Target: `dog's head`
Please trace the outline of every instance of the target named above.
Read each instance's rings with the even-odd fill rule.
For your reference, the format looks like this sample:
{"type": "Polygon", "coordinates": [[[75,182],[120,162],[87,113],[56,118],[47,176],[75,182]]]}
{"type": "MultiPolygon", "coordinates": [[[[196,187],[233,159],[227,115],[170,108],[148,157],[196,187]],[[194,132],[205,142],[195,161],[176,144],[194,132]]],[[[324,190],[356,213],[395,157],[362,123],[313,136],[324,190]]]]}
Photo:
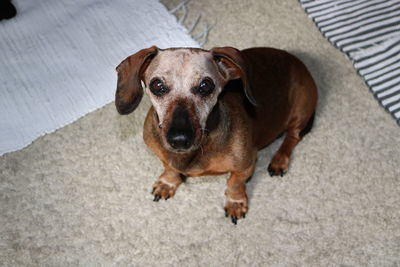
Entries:
{"type": "Polygon", "coordinates": [[[115,103],[119,114],[128,114],[136,109],[143,95],[143,85],[147,94],[148,94],[156,112],[162,141],[165,148],[174,152],[187,152],[197,149],[200,145],[207,126],[207,121],[217,103],[219,95],[228,81],[241,78],[245,94],[251,103],[256,104],[250,90],[246,74],[245,61],[239,50],[229,47],[215,48],[209,51],[195,48],[174,48],[162,50],[154,46],[142,50],[128,57],[117,66],[118,80],[115,103]]]}

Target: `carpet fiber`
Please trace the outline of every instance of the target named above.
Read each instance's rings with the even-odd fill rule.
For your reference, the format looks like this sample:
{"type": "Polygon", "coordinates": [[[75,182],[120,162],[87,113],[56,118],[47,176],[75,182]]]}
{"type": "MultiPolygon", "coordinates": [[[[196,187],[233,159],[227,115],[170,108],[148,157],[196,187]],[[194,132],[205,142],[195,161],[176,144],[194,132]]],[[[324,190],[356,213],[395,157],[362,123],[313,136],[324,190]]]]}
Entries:
{"type": "MultiPolygon", "coordinates": [[[[226,176],[187,179],[173,198],[157,203],[152,201],[151,186],[162,170],[160,162],[144,144],[142,138],[143,120],[150,105],[147,96],[133,115],[119,116],[112,103],[53,133],[40,138],[25,149],[0,157],[0,265],[7,266],[241,266],[400,266],[400,139],[399,128],[374,99],[348,59],[325,39],[304,12],[297,0],[220,0],[192,1],[188,3],[189,12],[186,22],[189,26],[199,12],[212,27],[205,47],[229,45],[241,48],[256,46],[271,46],[286,49],[300,57],[308,66],[318,85],[320,96],[314,128],[296,148],[288,174],[282,178],[268,177],[267,166],[281,139],[261,152],[254,177],[248,184],[249,214],[235,226],[224,216],[223,207],[226,176]]],[[[175,7],[181,0],[163,0],[169,8],[175,7]]],[[[114,93],[115,85],[109,90],[114,93]]]]}

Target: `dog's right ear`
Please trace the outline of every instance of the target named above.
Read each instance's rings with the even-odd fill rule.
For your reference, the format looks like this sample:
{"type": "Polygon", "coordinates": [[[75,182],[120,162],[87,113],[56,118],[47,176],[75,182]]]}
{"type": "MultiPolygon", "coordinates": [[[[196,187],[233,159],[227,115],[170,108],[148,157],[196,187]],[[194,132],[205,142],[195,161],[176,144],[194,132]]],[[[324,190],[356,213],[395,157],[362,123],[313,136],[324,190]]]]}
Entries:
{"type": "Polygon", "coordinates": [[[158,49],[155,45],[147,49],[143,49],[132,55],[128,57],[119,64],[116,68],[118,74],[118,78],[117,87],[115,98],[115,103],[117,110],[120,114],[128,114],[134,111],[139,104],[143,96],[143,89],[141,84],[142,76],[152,59],[157,55],[158,49]]]}

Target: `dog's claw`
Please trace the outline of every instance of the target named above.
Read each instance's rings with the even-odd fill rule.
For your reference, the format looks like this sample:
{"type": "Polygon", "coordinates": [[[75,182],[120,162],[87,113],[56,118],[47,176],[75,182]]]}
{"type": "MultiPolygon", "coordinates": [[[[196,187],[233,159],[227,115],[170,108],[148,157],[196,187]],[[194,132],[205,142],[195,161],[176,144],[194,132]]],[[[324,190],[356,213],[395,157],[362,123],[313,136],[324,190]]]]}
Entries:
{"type": "MultiPolygon", "coordinates": [[[[243,218],[243,220],[246,216],[246,213],[242,213],[241,216],[242,217],[237,218],[239,217],[234,216],[230,216],[231,220],[233,224],[237,225],[237,223],[238,219],[243,218]]],[[[227,217],[228,219],[229,215],[228,210],[225,210],[225,217],[227,217]]]]}
{"type": "Polygon", "coordinates": [[[274,173],[271,167],[271,164],[269,164],[267,169],[270,176],[273,176],[273,172],[274,173]]]}
{"type": "Polygon", "coordinates": [[[232,223],[235,225],[237,225],[237,218],[233,216],[231,218],[232,223]]]}
{"type": "Polygon", "coordinates": [[[268,172],[271,177],[274,176],[279,176],[283,177],[287,172],[286,170],[282,170],[278,171],[278,172],[273,169],[270,163],[268,166],[268,172]]]}
{"type": "Polygon", "coordinates": [[[243,219],[244,219],[247,211],[248,211],[247,200],[247,195],[245,194],[240,198],[232,199],[229,195],[224,207],[225,212],[225,216],[230,219],[233,224],[236,225],[238,220],[243,219]]]}
{"type": "Polygon", "coordinates": [[[268,170],[269,174],[271,177],[277,175],[273,169],[272,168],[270,163],[268,166],[268,170]]]}
{"type": "Polygon", "coordinates": [[[165,200],[165,201],[174,196],[177,186],[179,186],[179,183],[173,184],[168,184],[159,179],[153,184],[153,188],[152,193],[154,196],[154,201],[165,200]]]}

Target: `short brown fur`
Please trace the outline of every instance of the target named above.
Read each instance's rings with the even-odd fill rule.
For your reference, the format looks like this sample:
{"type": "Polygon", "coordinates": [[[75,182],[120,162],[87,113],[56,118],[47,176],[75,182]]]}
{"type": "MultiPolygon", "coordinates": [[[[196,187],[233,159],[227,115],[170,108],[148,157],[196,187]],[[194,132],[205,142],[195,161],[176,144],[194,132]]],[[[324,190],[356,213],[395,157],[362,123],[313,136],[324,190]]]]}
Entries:
{"type": "MultiPolygon", "coordinates": [[[[189,177],[193,176],[216,175],[227,173],[232,174],[227,182],[225,211],[235,224],[238,219],[244,217],[248,210],[246,188],[245,183],[254,172],[258,151],[268,145],[283,133],[287,133],[283,143],[272,159],[268,169],[271,175],[282,175],[287,172],[292,151],[302,137],[303,129],[310,128],[317,103],[317,91],[316,86],[310,74],[302,62],[295,57],[284,51],[271,48],[253,48],[240,51],[229,47],[215,48],[209,51],[193,49],[191,53],[211,53],[216,66],[222,68],[223,76],[228,76],[223,85],[223,89],[218,98],[218,103],[214,108],[217,114],[214,127],[199,129],[203,131],[198,148],[183,153],[172,151],[166,147],[163,137],[164,133],[162,127],[169,127],[160,122],[155,108],[151,107],[145,120],[143,136],[145,142],[161,160],[165,169],[163,173],[153,186],[153,193],[157,202],[160,198],[167,199],[174,195],[178,187],[182,182],[182,175],[189,177]]],[[[120,99],[125,99],[120,90],[115,101],[118,108],[120,99]]],[[[172,111],[168,108],[165,117],[170,121],[172,111]]],[[[190,117],[196,119],[195,111],[191,110],[189,102],[190,117]]],[[[139,61],[143,61],[143,52],[139,61]]],[[[139,73],[133,69],[131,73],[139,73]]],[[[154,49],[148,50],[154,54],[154,49]]],[[[183,49],[173,49],[178,51],[183,49]]]]}

